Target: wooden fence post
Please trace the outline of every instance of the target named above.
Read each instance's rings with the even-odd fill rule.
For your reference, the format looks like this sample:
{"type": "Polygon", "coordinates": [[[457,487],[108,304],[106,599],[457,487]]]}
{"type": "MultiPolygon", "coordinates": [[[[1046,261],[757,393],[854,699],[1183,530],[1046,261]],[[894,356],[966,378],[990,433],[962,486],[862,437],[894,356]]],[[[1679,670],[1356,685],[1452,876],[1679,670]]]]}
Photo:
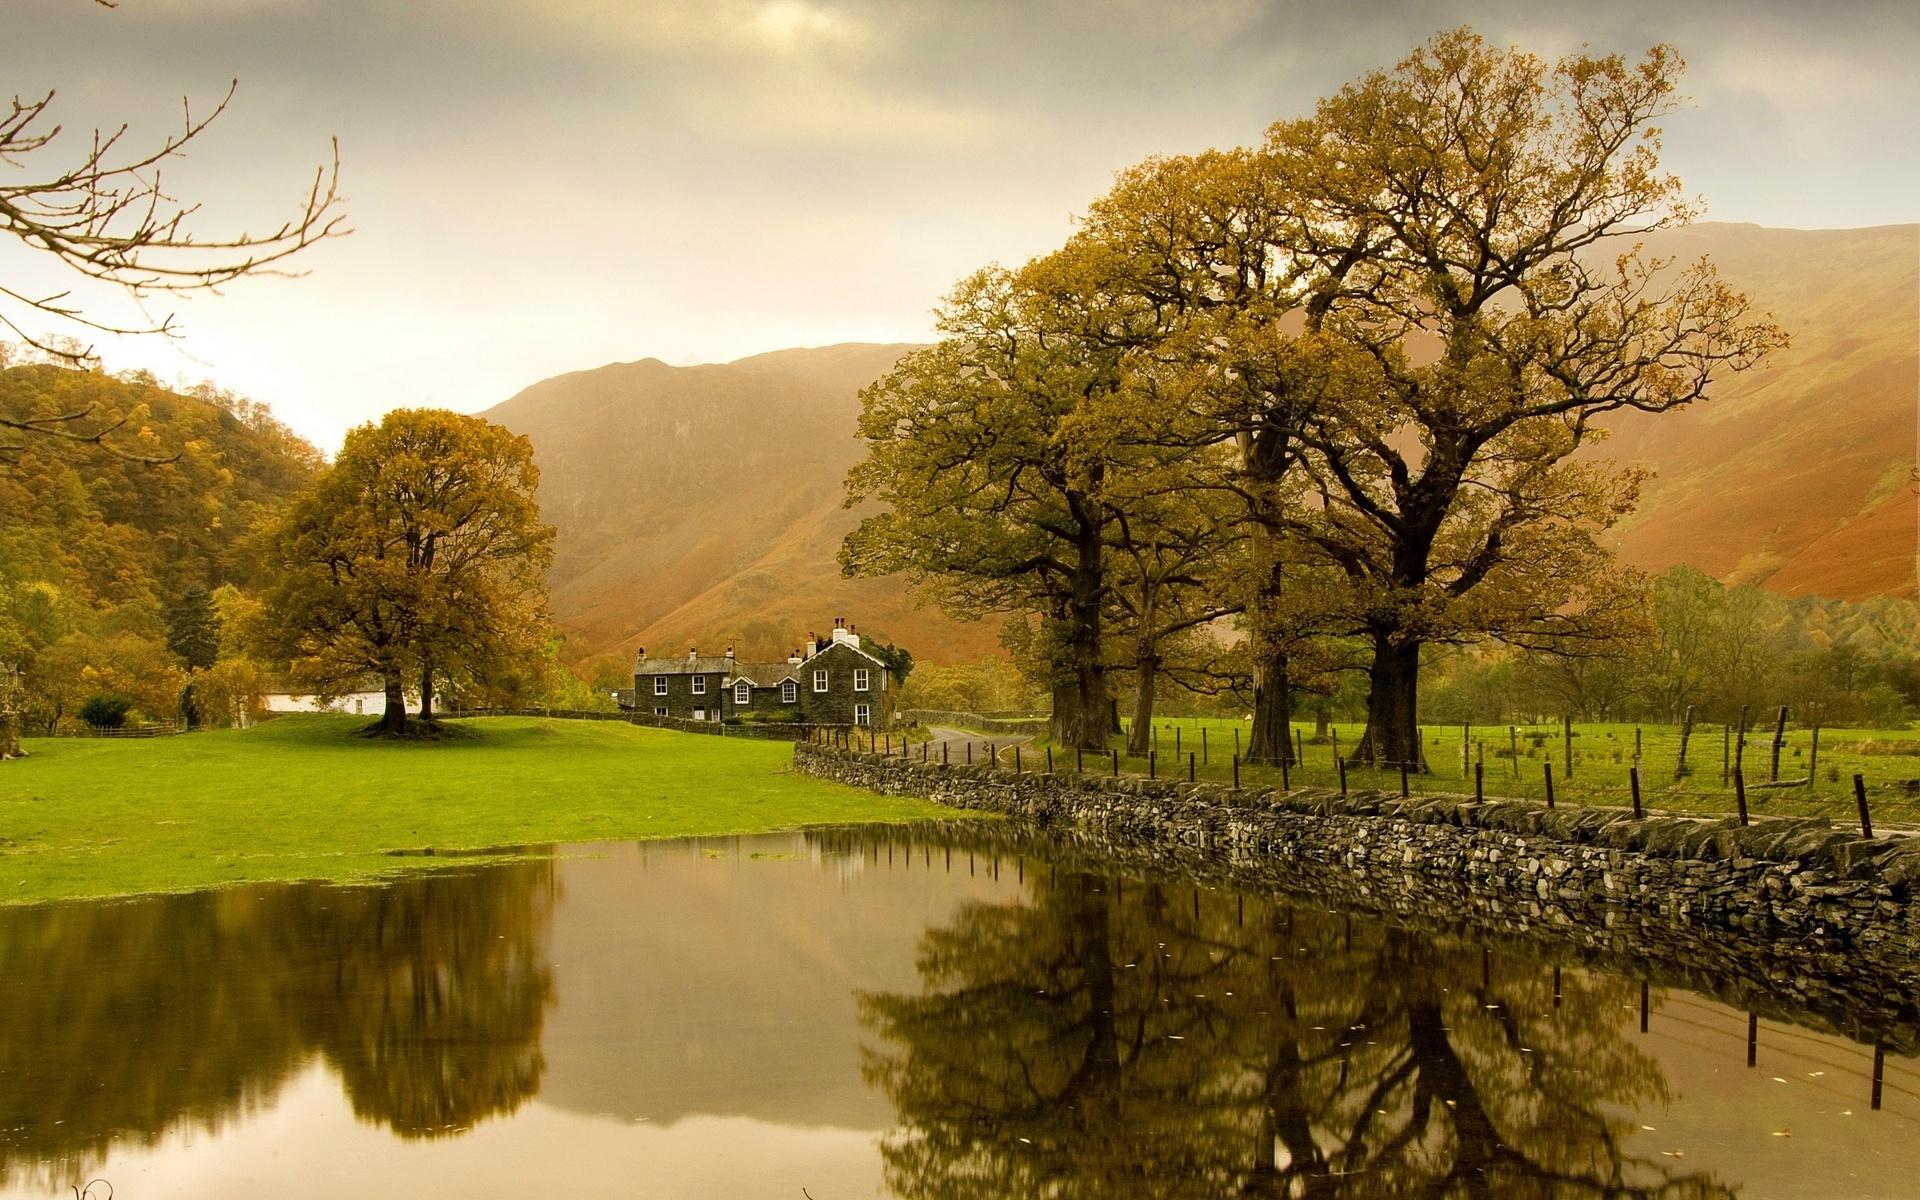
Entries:
{"type": "Polygon", "coordinates": [[[1290,774],[1289,769],[1290,765],[1288,760],[1289,756],[1283,755],[1281,759],[1280,765],[1282,776],[1282,789],[1283,793],[1290,791],[1290,774]]]}
{"type": "Polygon", "coordinates": [[[1746,734],[1748,726],[1748,716],[1749,706],[1742,704],[1734,736],[1733,761],[1735,769],[1744,770],[1744,749],[1746,734]]]}
{"type": "Polygon", "coordinates": [[[1477,761],[1474,765],[1474,777],[1475,797],[1476,801],[1484,801],[1484,763],[1477,761]]]}
{"type": "Polygon", "coordinates": [[[1552,810],[1555,806],[1555,799],[1550,761],[1545,761],[1543,765],[1546,801],[1547,808],[1552,810]]]}
{"type": "Polygon", "coordinates": [[[1788,714],[1788,707],[1783,705],[1778,709],[1774,734],[1771,747],[1770,782],[1778,782],[1780,759],[1785,739],[1785,726],[1788,714]]]}
{"type": "Polygon", "coordinates": [[[1856,773],[1853,777],[1854,789],[1863,837],[1872,838],[1873,832],[1866,789],[1863,774],[1856,773]]]}
{"type": "Polygon", "coordinates": [[[1196,763],[1197,755],[1192,752],[1188,752],[1189,765],[1189,775],[1188,782],[1195,782],[1196,778],[1196,763]]]}
{"type": "Polygon", "coordinates": [[[1519,776],[1518,763],[1517,736],[1517,728],[1510,724],[1509,729],[1510,753],[1510,775],[1517,780],[1519,776]]]}
{"type": "Polygon", "coordinates": [[[1563,715],[1564,768],[1562,773],[1569,782],[1574,776],[1573,768],[1574,758],[1573,753],[1571,721],[1570,715],[1563,715]]]}
{"type": "Polygon", "coordinates": [[[1686,757],[1692,728],[1694,707],[1689,704],[1684,710],[1674,776],[1677,781],[1686,775],[1686,757]]]}
{"type": "Polygon", "coordinates": [[[1304,765],[1304,733],[1300,730],[1294,730],[1295,762],[1304,765]]]}
{"type": "Polygon", "coordinates": [[[1200,731],[1201,737],[1201,749],[1200,754],[1202,763],[1205,764],[1210,762],[1208,755],[1208,737],[1206,728],[1203,726],[1200,731]]]}
{"type": "Polygon", "coordinates": [[[1639,772],[1638,767],[1633,765],[1629,770],[1632,805],[1634,817],[1638,819],[1643,817],[1639,772]]]}
{"type": "Polygon", "coordinates": [[[1238,753],[1233,756],[1232,764],[1233,778],[1233,786],[1237,791],[1240,787],[1240,761],[1238,753]]]}
{"type": "Polygon", "coordinates": [[[1750,821],[1743,772],[1740,768],[1735,767],[1732,772],[1736,798],[1738,819],[1743,827],[1749,825],[1750,821]]]}
{"type": "Polygon", "coordinates": [[[1344,759],[1336,758],[1336,764],[1338,776],[1339,794],[1344,797],[1348,794],[1347,773],[1344,759]]]}
{"type": "Polygon", "coordinates": [[[1014,771],[1017,776],[1022,773],[1021,762],[1021,750],[1019,745],[1015,744],[1013,748],[1014,752],[1014,771]]]}
{"type": "Polygon", "coordinates": [[[1157,750],[1150,748],[1148,757],[1149,759],[1149,769],[1148,776],[1150,780],[1156,778],[1157,772],[1157,750]]]}
{"type": "Polygon", "coordinates": [[[1821,727],[1817,717],[1812,724],[1811,735],[1811,745],[1808,766],[1808,780],[1807,785],[1810,792],[1816,787],[1821,727]]]}

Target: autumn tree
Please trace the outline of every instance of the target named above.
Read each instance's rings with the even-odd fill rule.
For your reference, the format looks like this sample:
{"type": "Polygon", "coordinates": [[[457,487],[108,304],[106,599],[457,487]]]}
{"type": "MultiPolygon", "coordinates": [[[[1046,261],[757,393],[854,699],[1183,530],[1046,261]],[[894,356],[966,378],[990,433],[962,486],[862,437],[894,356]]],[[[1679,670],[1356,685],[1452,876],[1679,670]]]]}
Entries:
{"type": "Polygon", "coordinates": [[[1103,747],[1110,717],[1103,623],[1109,579],[1105,559],[1111,513],[1101,498],[1107,464],[1077,441],[1073,417],[1090,396],[1117,386],[1112,357],[1086,353],[1083,345],[1047,323],[1047,312],[1016,274],[994,268],[961,282],[938,315],[942,342],[906,356],[889,375],[863,391],[859,430],[869,454],[848,476],[848,504],[876,498],[887,508],[863,520],[842,546],[841,561],[848,574],[904,573],[952,614],[965,619],[992,613],[1040,613],[1043,669],[1053,696],[1053,736],[1062,746],[1103,747]]]}
{"type": "Polygon", "coordinates": [[[1315,633],[1311,610],[1291,600],[1289,578],[1296,570],[1293,514],[1300,498],[1301,426],[1344,382],[1322,342],[1311,336],[1325,316],[1325,301],[1313,286],[1322,265],[1289,252],[1296,220],[1288,190],[1257,151],[1240,149],[1150,160],[1122,174],[1113,190],[1092,206],[1081,229],[1061,252],[1049,258],[1045,279],[1058,308],[1084,313],[1082,336],[1095,345],[1126,348],[1137,385],[1100,413],[1096,425],[1136,442],[1184,455],[1190,488],[1216,492],[1234,511],[1233,536],[1243,539],[1228,591],[1245,622],[1253,707],[1249,760],[1279,763],[1291,756],[1289,692],[1292,658],[1315,633]]]}
{"type": "Polygon", "coordinates": [[[1227,583],[1233,557],[1244,552],[1244,540],[1237,535],[1234,507],[1225,492],[1191,485],[1193,462],[1182,460],[1178,469],[1118,471],[1106,497],[1111,510],[1108,593],[1116,661],[1133,675],[1134,692],[1128,751],[1139,756],[1149,751],[1158,685],[1165,680],[1192,691],[1217,691],[1225,681],[1225,647],[1212,633],[1213,624],[1241,610],[1227,583]]]}
{"type": "Polygon", "coordinates": [[[350,431],[333,466],[314,487],[297,499],[274,537],[280,576],[266,596],[267,640],[273,654],[322,691],[349,688],[368,675],[382,680],[387,710],[373,731],[396,735],[406,731],[405,687],[418,685],[423,719],[430,720],[436,681],[488,683],[537,672],[548,627],[542,571],[550,558],[554,529],[540,522],[534,493],[538,477],[528,440],[488,421],[439,410],[396,410],[379,422],[350,431]]]}
{"type": "Polygon", "coordinates": [[[1674,108],[1682,63],[1670,47],[1657,46],[1638,62],[1577,52],[1551,64],[1460,30],[1437,36],[1390,71],[1374,72],[1320,104],[1313,117],[1274,126],[1264,148],[1269,170],[1283,182],[1297,217],[1287,234],[1289,255],[1318,266],[1307,274],[1346,383],[1338,403],[1316,406],[1299,430],[1316,503],[1296,531],[1343,574],[1345,586],[1326,597],[1372,645],[1368,732],[1360,754],[1417,764],[1417,674],[1423,645],[1489,638],[1574,649],[1638,610],[1599,539],[1636,501],[1638,476],[1572,456],[1601,435],[1598,421],[1623,409],[1662,413],[1702,399],[1715,379],[1756,365],[1784,339],[1703,261],[1685,264],[1647,258],[1632,239],[1694,216],[1677,179],[1660,172],[1658,120],[1674,108]]]}

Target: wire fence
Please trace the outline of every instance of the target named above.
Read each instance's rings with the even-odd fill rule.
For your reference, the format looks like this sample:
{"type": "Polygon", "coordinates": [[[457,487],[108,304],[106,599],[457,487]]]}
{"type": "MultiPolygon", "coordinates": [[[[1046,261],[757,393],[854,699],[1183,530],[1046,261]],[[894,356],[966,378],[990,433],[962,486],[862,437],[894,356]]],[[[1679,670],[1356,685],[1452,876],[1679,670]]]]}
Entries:
{"type": "MultiPolygon", "coordinates": [[[[1870,835],[1920,826],[1920,778],[1910,784],[1896,772],[1852,768],[1877,758],[1920,767],[1920,758],[1864,753],[1846,739],[1888,732],[1847,730],[1819,750],[1817,729],[1781,734],[1777,748],[1770,730],[1759,754],[1729,729],[1723,780],[1717,753],[1695,769],[1679,759],[1678,735],[1655,738],[1647,727],[1578,727],[1565,722],[1552,742],[1545,727],[1502,726],[1494,730],[1506,743],[1490,753],[1491,737],[1476,737],[1473,728],[1421,732],[1422,763],[1377,762],[1356,757],[1359,730],[1331,728],[1317,737],[1298,726],[1284,761],[1248,761],[1243,730],[1235,723],[1187,720],[1156,725],[1144,754],[1128,754],[1124,735],[1115,735],[1104,749],[1056,748],[1041,740],[1009,745],[1005,738],[924,741],[886,732],[830,730],[816,737],[846,747],[956,764],[984,763],[1019,772],[1083,773],[1257,787],[1443,795],[1529,801],[1552,807],[1605,807],[1641,812],[1740,818],[1813,817],[1856,823],[1870,835]],[[1824,758],[1833,770],[1787,774],[1801,748],[1808,768],[1824,758]]],[[[1920,755],[1920,736],[1908,739],[1920,755]]]]}

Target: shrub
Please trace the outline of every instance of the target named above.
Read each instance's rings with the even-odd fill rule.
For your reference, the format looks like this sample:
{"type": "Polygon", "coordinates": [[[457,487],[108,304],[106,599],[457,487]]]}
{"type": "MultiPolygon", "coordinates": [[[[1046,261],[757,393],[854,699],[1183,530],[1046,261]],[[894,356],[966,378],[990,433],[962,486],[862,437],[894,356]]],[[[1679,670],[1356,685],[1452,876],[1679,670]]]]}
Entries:
{"type": "Polygon", "coordinates": [[[94,695],[85,702],[78,713],[79,718],[89,726],[100,729],[119,729],[134,705],[133,699],[123,695],[110,693],[94,695]]]}

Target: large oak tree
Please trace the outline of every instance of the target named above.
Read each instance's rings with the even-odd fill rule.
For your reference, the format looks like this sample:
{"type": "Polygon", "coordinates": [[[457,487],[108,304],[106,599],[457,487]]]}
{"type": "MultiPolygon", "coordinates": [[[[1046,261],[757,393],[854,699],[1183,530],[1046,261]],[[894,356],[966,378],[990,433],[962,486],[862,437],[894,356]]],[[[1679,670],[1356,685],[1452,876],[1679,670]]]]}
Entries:
{"type": "Polygon", "coordinates": [[[554,529],[540,522],[535,496],[538,474],[529,440],[484,420],[440,410],[399,410],[350,432],[332,468],[294,504],[274,539],[280,575],[266,597],[265,633],[273,654],[320,691],[350,688],[369,675],[382,680],[387,709],[376,731],[398,734],[406,729],[405,687],[417,683],[423,718],[430,719],[436,681],[491,683],[531,669],[542,653],[548,626],[542,571],[550,560],[554,529]]]}

